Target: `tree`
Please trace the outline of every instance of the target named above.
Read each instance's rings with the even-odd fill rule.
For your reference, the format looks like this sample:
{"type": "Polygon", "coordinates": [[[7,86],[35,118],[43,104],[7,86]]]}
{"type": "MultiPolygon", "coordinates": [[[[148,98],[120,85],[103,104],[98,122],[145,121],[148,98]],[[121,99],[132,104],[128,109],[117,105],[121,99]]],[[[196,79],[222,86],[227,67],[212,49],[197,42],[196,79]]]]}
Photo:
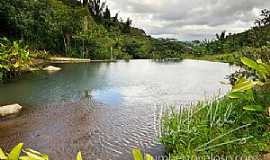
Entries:
{"type": "Polygon", "coordinates": [[[270,23],[270,10],[265,9],[261,11],[260,18],[256,19],[255,24],[259,25],[257,26],[262,26],[269,25],[270,23]]]}
{"type": "Polygon", "coordinates": [[[87,6],[89,2],[88,0],[83,0],[83,6],[87,6]]]}
{"type": "Polygon", "coordinates": [[[114,23],[118,22],[118,19],[119,13],[116,13],[114,17],[113,16],[113,21],[114,23]]]}
{"type": "Polygon", "coordinates": [[[226,31],[221,31],[223,32],[219,35],[220,34],[216,34],[216,38],[220,41],[224,41],[226,37],[226,31]]]}
{"type": "Polygon", "coordinates": [[[130,55],[134,58],[141,58],[140,56],[140,52],[139,50],[141,46],[141,44],[137,43],[139,42],[133,41],[131,42],[125,43],[122,49],[124,49],[122,50],[130,55]]]}
{"type": "Polygon", "coordinates": [[[90,0],[88,7],[91,14],[96,20],[101,21],[103,17],[104,9],[106,5],[106,2],[102,2],[99,0],[90,0]]]}
{"type": "Polygon", "coordinates": [[[103,14],[104,19],[106,20],[110,20],[111,18],[111,13],[107,5],[105,11],[103,14]]]}
{"type": "Polygon", "coordinates": [[[130,29],[132,22],[133,21],[129,18],[128,18],[125,23],[122,31],[124,32],[122,33],[130,33],[130,29]]]}
{"type": "Polygon", "coordinates": [[[216,34],[217,41],[216,42],[216,52],[224,53],[222,52],[224,52],[224,48],[226,37],[226,31],[222,31],[220,35],[218,34],[216,34]]]}

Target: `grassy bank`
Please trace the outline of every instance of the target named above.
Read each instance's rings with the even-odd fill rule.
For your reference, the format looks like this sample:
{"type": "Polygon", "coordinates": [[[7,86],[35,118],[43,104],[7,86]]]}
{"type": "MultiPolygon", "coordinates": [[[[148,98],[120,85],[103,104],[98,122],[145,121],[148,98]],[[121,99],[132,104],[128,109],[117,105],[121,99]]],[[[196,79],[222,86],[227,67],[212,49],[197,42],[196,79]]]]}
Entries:
{"type": "Polygon", "coordinates": [[[204,54],[200,55],[196,54],[183,54],[183,59],[188,59],[199,60],[203,60],[215,62],[222,62],[226,63],[235,64],[237,59],[241,58],[237,55],[232,53],[230,54],[225,53],[227,54],[204,54]]]}
{"type": "MultiPolygon", "coordinates": [[[[161,141],[166,147],[168,153],[171,157],[171,159],[188,159],[191,157],[206,157],[213,156],[228,157],[232,156],[235,157],[240,156],[245,157],[249,156],[258,157],[265,153],[269,152],[270,133],[268,129],[270,120],[268,116],[265,107],[265,112],[253,112],[246,110],[245,111],[242,106],[249,104],[245,99],[231,99],[227,97],[223,98],[214,100],[213,102],[206,102],[200,103],[191,109],[180,109],[167,112],[163,120],[162,136],[161,141]]],[[[256,104],[259,104],[263,106],[269,106],[270,102],[270,91],[259,91],[255,93],[255,98],[256,104]]]]}
{"type": "Polygon", "coordinates": [[[204,102],[200,103],[196,106],[189,108],[184,108],[170,110],[165,114],[162,125],[162,133],[161,142],[164,144],[171,159],[181,159],[208,158],[212,159],[213,157],[237,159],[241,157],[245,159],[251,157],[258,160],[264,154],[270,152],[270,139],[269,124],[270,120],[269,116],[270,96],[269,84],[270,70],[270,65],[266,63],[263,63],[261,59],[254,61],[246,57],[241,57],[240,60],[244,67],[253,74],[240,75],[232,84],[232,91],[222,98],[216,99],[211,102],[204,102]]]}
{"type": "Polygon", "coordinates": [[[193,54],[187,53],[186,53],[181,56],[185,59],[204,60],[216,62],[221,62],[238,65],[242,65],[241,64],[240,58],[244,56],[254,60],[262,59],[265,62],[269,62],[270,60],[269,51],[270,53],[270,46],[269,44],[258,48],[250,47],[244,47],[236,51],[229,52],[223,53],[206,53],[202,54],[196,53],[191,53],[193,54]]]}

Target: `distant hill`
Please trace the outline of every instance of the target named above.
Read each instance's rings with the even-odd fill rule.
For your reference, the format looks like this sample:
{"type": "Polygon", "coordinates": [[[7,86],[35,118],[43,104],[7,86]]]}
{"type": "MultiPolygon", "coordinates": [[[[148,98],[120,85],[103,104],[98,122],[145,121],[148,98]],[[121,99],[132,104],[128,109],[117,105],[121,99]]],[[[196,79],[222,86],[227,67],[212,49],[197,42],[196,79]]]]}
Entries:
{"type": "Polygon", "coordinates": [[[224,30],[221,34],[216,34],[216,40],[211,41],[207,40],[201,41],[193,41],[193,43],[191,43],[191,47],[193,51],[194,54],[219,54],[230,53],[243,50],[244,49],[249,47],[250,48],[260,48],[264,46],[268,46],[270,41],[270,25],[266,24],[268,25],[260,26],[256,26],[241,33],[231,34],[232,33],[227,34],[224,30]]]}
{"type": "Polygon", "coordinates": [[[260,47],[266,45],[269,41],[270,43],[270,25],[266,25],[264,26],[259,26],[253,27],[250,29],[241,33],[230,35],[226,36],[225,41],[230,42],[236,47],[236,49],[240,47],[260,47]]]}

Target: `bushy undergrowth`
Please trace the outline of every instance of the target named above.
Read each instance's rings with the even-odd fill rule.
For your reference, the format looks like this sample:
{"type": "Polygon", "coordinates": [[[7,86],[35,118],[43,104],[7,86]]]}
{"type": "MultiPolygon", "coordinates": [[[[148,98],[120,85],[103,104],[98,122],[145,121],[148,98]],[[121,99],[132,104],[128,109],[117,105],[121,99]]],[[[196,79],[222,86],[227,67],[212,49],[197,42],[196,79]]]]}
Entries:
{"type": "Polygon", "coordinates": [[[2,79],[7,80],[5,79],[10,79],[13,77],[18,75],[23,70],[27,68],[31,65],[30,53],[26,48],[28,47],[23,46],[21,43],[21,41],[11,41],[6,38],[2,38],[1,40],[0,38],[0,80],[2,79]]]}
{"type": "Polygon", "coordinates": [[[231,54],[227,53],[225,54],[184,54],[183,57],[184,59],[188,59],[203,60],[218,62],[230,63],[231,64],[239,64],[240,55],[238,54],[231,54]]]}
{"type": "MultiPolygon", "coordinates": [[[[261,153],[269,151],[270,135],[268,128],[270,120],[266,113],[251,112],[243,109],[243,106],[247,105],[247,101],[243,99],[232,99],[225,97],[221,99],[218,99],[210,103],[200,103],[191,109],[180,109],[167,112],[167,113],[163,120],[162,136],[161,141],[165,146],[172,159],[187,157],[191,157],[226,156],[259,156],[261,153]]],[[[270,102],[270,93],[256,93],[255,99],[257,103],[263,106],[268,106],[270,102]]]]}
{"type": "Polygon", "coordinates": [[[164,117],[162,127],[162,133],[161,142],[165,145],[167,150],[171,155],[172,159],[186,159],[202,157],[208,158],[213,156],[217,157],[255,157],[270,151],[270,140],[269,123],[270,121],[268,108],[270,104],[270,91],[261,89],[266,87],[270,76],[270,67],[268,63],[263,63],[261,59],[254,61],[246,57],[242,57],[240,61],[244,65],[246,69],[253,72],[255,76],[250,77],[247,75],[236,77],[236,81],[232,87],[232,91],[225,97],[209,102],[200,103],[194,107],[168,111],[164,117]]]}

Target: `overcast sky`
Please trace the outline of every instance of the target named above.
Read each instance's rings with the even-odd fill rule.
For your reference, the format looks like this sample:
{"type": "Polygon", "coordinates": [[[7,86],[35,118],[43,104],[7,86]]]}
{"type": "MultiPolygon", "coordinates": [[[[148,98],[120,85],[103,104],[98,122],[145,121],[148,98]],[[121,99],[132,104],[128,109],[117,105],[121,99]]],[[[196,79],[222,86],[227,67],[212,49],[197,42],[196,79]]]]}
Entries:
{"type": "Polygon", "coordinates": [[[125,18],[130,17],[133,21],[133,25],[143,29],[149,34],[155,37],[174,38],[181,40],[193,40],[197,39],[201,40],[206,38],[210,39],[215,37],[215,33],[219,33],[224,30],[233,33],[241,32],[249,28],[253,25],[254,20],[259,14],[261,9],[268,8],[270,9],[270,0],[106,0],[113,13],[119,12],[121,17],[125,18]]]}

